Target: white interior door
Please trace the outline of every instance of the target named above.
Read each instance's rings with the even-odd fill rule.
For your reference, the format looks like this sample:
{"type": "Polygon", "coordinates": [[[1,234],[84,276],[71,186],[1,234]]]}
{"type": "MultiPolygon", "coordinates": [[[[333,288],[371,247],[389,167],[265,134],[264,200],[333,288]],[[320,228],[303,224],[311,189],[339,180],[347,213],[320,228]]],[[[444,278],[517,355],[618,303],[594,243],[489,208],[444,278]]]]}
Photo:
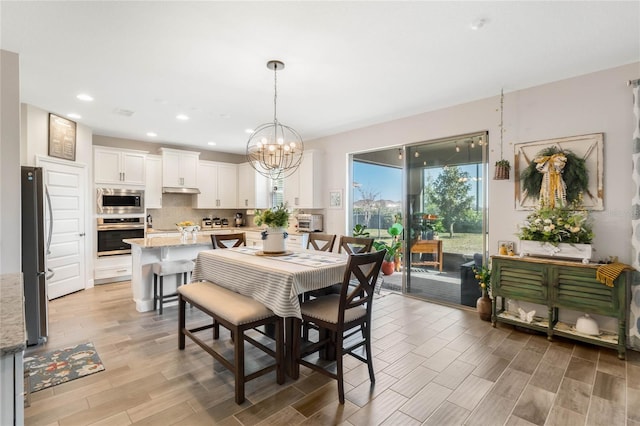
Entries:
{"type": "Polygon", "coordinates": [[[38,166],[43,167],[44,182],[49,195],[51,209],[47,206],[45,210],[45,234],[49,236],[49,227],[52,223],[50,250],[46,255],[47,267],[54,271],[54,275],[47,280],[49,300],[85,289],[85,264],[84,260],[85,246],[85,198],[86,173],[84,165],[71,163],[47,158],[38,158],[38,166]],[[50,211],[53,217],[50,221],[50,211]]]}

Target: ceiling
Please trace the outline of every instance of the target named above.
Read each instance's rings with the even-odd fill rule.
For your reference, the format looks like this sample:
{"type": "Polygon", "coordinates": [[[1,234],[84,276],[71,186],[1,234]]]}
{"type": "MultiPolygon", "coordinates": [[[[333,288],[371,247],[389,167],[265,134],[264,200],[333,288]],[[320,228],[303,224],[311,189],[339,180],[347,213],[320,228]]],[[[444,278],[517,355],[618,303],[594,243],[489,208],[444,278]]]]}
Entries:
{"type": "Polygon", "coordinates": [[[640,1],[501,2],[429,2],[392,1],[388,2],[295,1],[281,2],[143,1],[139,2],[91,1],[0,1],[1,48],[20,54],[21,101],[60,115],[79,114],[78,122],[92,129],[95,134],[243,154],[249,136],[245,130],[273,120],[274,73],[265,67],[268,60],[280,59],[286,68],[278,73],[278,120],[296,129],[307,140],[470,101],[495,96],[504,88],[505,93],[625,64],[640,61],[640,1]],[[95,100],[86,103],[75,98],[80,93],[90,94],[95,100]],[[185,122],[176,119],[178,113],[190,116],[185,122]]]}

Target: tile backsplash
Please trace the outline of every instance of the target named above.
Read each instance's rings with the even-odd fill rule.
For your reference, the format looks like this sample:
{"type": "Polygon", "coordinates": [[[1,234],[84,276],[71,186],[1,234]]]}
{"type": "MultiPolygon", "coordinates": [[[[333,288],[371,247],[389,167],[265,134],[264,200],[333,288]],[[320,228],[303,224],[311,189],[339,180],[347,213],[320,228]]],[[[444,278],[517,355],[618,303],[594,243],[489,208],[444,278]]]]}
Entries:
{"type": "Polygon", "coordinates": [[[235,213],[240,212],[244,214],[246,210],[238,209],[231,210],[227,209],[194,209],[192,205],[194,195],[188,194],[181,194],[165,193],[162,198],[162,209],[147,209],[147,214],[152,216],[152,224],[154,229],[165,230],[170,230],[175,229],[175,224],[182,221],[191,221],[199,225],[204,217],[216,217],[228,219],[230,225],[233,226],[235,213]]]}

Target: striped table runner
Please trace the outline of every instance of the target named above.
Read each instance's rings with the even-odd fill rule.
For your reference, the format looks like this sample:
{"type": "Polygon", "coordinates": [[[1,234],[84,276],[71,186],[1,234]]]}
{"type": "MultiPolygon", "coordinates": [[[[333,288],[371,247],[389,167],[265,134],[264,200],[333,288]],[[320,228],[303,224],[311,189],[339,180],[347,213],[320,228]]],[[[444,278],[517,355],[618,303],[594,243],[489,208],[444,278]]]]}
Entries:
{"type": "Polygon", "coordinates": [[[199,253],[192,276],[192,281],[210,281],[229,289],[252,298],[262,303],[281,317],[301,317],[298,295],[308,291],[327,287],[342,281],[347,261],[346,257],[338,254],[327,253],[317,254],[305,251],[293,253],[289,256],[270,257],[257,255],[254,249],[241,247],[230,249],[205,250],[199,253]]]}

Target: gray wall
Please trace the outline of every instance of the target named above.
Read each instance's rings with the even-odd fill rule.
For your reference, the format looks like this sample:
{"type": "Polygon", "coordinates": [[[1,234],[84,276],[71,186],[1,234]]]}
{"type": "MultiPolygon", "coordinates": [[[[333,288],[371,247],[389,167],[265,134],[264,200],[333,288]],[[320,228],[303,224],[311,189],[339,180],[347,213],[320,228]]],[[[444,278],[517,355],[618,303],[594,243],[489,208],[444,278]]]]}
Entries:
{"type": "Polygon", "coordinates": [[[19,59],[17,54],[0,49],[0,92],[1,96],[0,117],[0,274],[17,273],[21,271],[21,197],[20,174],[20,110],[19,87],[19,59]]]}

